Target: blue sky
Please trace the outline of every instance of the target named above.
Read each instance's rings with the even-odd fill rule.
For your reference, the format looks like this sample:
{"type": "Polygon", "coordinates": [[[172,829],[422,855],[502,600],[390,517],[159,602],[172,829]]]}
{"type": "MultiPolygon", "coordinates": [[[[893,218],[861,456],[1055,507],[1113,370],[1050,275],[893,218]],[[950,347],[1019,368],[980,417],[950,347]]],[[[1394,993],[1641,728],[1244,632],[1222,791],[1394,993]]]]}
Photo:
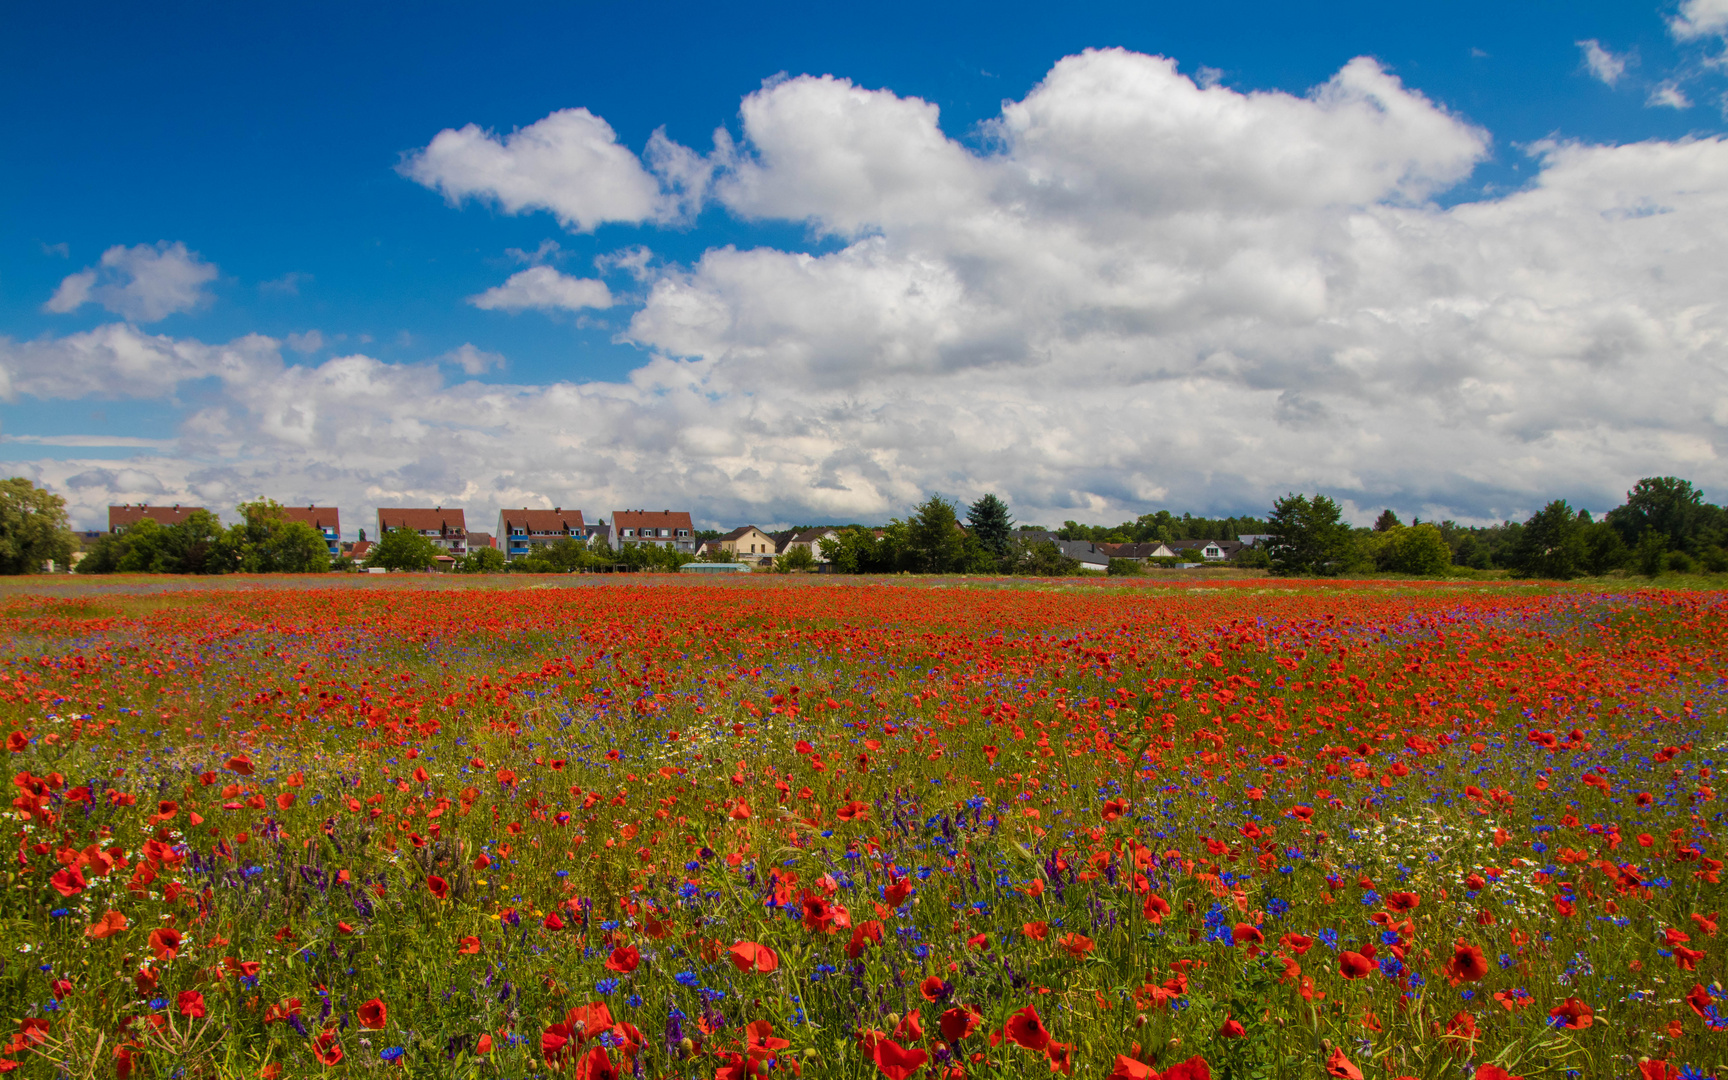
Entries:
{"type": "MultiPolygon", "coordinates": [[[[776,329],[773,342],[695,336],[644,311],[675,284],[738,317],[750,305],[818,311],[808,292],[749,298],[703,278],[704,253],[733,249],[837,260],[872,238],[920,266],[939,261],[963,283],[947,302],[972,312],[965,254],[879,206],[844,212],[792,176],[766,201],[722,193],[731,162],[768,159],[739,113],[747,95],[797,91],[799,75],[833,75],[883,102],[919,99],[939,108],[940,132],[976,163],[1006,156],[1003,102],[1024,102],[1064,58],[1107,47],[1171,59],[1182,76],[1251,104],[1278,90],[1300,104],[1360,56],[1481,143],[1429,168],[1420,192],[1389,186],[1303,210],[1302,232],[1328,214],[1450,213],[1462,205],[1500,206],[1543,172],[1532,145],[1716,144],[1723,126],[1722,10],[1711,0],[1683,8],[1621,4],[1294,5],[872,5],[867,12],[756,4],[746,18],[711,5],[627,4],[512,8],[305,6],[289,14],[215,5],[52,7],[9,13],[0,44],[0,113],[12,151],[0,185],[0,351],[11,391],[0,406],[0,455],[42,481],[63,484],[86,523],[111,499],[204,501],[223,508],[254,493],[367,505],[418,500],[592,505],[595,517],[636,501],[680,500],[713,524],[883,518],[930,489],[961,498],[1003,489],[1035,519],[1115,520],[1151,509],[1250,510],[1292,486],[1330,486],[1357,505],[1486,520],[1555,494],[1601,505],[1645,471],[1678,472],[1721,484],[1720,341],[1671,333],[1698,305],[1656,295],[1625,316],[1644,358],[1617,374],[1580,360],[1598,385],[1590,401],[1612,403],[1614,378],[1650,379],[1653,355],[1707,405],[1694,423],[1665,426],[1644,414],[1477,420],[1426,410],[1432,438],[1395,467],[1379,449],[1409,423],[1379,432],[1365,416],[1418,387],[1446,402],[1489,380],[1480,368],[1405,373],[1354,411],[1319,397],[1350,348],[1419,350],[1385,343],[1241,340],[1239,322],[1174,342],[1164,330],[1041,352],[1056,383],[1172,384],[1146,407],[1169,442],[1139,440],[1135,419],[1077,399],[1058,418],[1014,409],[993,422],[1036,427],[986,453],[897,455],[857,425],[800,433],[797,418],[863,402],[904,419],[906,400],[1002,395],[1047,405],[1020,352],[1047,331],[1072,344],[1075,310],[1052,310],[1040,324],[963,330],[954,355],[992,355],[962,386],[951,381],[955,360],[874,366],[917,345],[886,339],[839,377],[815,355],[837,348],[816,332],[776,329]],[[575,107],[605,121],[625,151],[641,155],[655,130],[701,157],[724,126],[743,156],[708,159],[716,192],[673,212],[571,228],[532,197],[518,213],[484,184],[461,191],[405,167],[441,132],[474,124],[497,137],[575,107]],[[245,435],[269,427],[259,383],[357,354],[445,399],[504,386],[548,410],[538,428],[464,420],[449,400],[363,420],[373,442],[356,443],[328,408],[281,446],[245,435]],[[545,405],[545,388],[568,384],[622,387],[685,377],[694,363],[707,401],[780,397],[773,414],[654,412],[655,389],[631,399],[632,428],[748,430],[743,448],[697,439],[669,463],[614,429],[601,439],[586,406],[545,405]],[[259,334],[274,342],[276,360],[243,380],[201,361],[130,384],[111,378],[77,335],[128,327],[161,349],[219,347],[259,334]],[[485,310],[470,300],[539,262],[565,279],[604,280],[613,302],[602,308],[485,310]],[[1178,422],[1204,413],[1291,432],[1284,469],[1266,467],[1260,443],[1207,452],[1217,421],[1178,422]],[[1507,443],[1492,460],[1436,464],[1434,451],[1482,422],[1507,443]],[[171,264],[191,276],[154,301],[101,291],[171,264]],[[1170,349],[1195,369],[1136,368],[1122,359],[1170,349]],[[62,281],[89,269],[92,301],[55,303],[62,281]],[[74,385],[30,379],[31,364],[89,369],[74,385]],[[527,441],[571,451],[542,460],[493,451],[527,441]],[[594,262],[641,245],[653,252],[642,268],[594,262]],[[762,360],[780,348],[802,357],[795,372],[762,360]],[[1178,407],[1198,377],[1207,405],[1178,407]],[[1008,448],[1053,439],[1033,461],[1008,448]],[[918,375],[950,379],[934,394],[918,375]]],[[[1582,313],[1623,295],[1624,252],[1567,303],[1582,313]]],[[[1308,327],[1349,321],[1381,306],[1345,300],[1332,280],[1308,327]]],[[[1280,240],[1272,258],[1335,266],[1342,258],[1318,239],[1311,260],[1280,240]]],[[[1722,266],[1703,255],[1686,263],[1703,297],[1722,266]]],[[[1550,365],[1550,348],[1507,359],[1497,345],[1495,364],[1550,365]]],[[[1620,167],[1598,164],[1583,168],[1632,190],[1620,167]]],[[[1048,291],[1028,278],[992,301],[1014,311],[1013,288],[1048,291]]],[[[915,423],[894,438],[931,443],[915,423]]],[[[1674,166],[1644,163],[1653,184],[1674,166]]]]}

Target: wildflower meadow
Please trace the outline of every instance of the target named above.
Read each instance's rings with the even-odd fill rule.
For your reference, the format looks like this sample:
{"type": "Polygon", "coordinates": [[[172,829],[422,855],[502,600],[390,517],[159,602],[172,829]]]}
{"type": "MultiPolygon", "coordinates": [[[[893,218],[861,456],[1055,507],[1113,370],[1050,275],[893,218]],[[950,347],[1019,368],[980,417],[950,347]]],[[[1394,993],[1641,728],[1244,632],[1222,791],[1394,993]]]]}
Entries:
{"type": "Polygon", "coordinates": [[[951,579],[701,581],[647,575],[493,588],[385,580],[145,593],[115,581],[66,597],[15,594],[4,602],[0,705],[12,778],[0,937],[0,1070],[24,1077],[531,1077],[1109,1078],[1696,1078],[1728,1075],[1721,876],[1728,595],[1712,592],[1467,583],[1238,581],[1184,587],[1127,580],[1041,584],[951,579]]]}

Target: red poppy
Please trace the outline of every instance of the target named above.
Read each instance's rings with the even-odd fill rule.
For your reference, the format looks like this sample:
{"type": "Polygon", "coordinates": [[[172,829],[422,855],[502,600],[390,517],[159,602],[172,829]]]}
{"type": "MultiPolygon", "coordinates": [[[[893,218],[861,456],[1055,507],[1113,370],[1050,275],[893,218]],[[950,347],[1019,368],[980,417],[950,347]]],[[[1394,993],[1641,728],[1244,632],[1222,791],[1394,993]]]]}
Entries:
{"type": "Polygon", "coordinates": [[[619,1073],[603,1046],[596,1046],[581,1060],[576,1071],[576,1080],[619,1080],[619,1073]]]}
{"type": "Polygon", "coordinates": [[[1645,1059],[1639,1062],[1639,1080],[1677,1080],[1681,1075],[1678,1069],[1667,1062],[1653,1059],[1645,1059]]]}
{"type": "Polygon", "coordinates": [[[550,930],[555,931],[563,929],[566,925],[556,911],[549,911],[542,920],[543,927],[550,930]]]}
{"type": "Polygon", "coordinates": [[[173,960],[177,956],[183,937],[176,929],[165,927],[150,932],[149,945],[157,959],[165,962],[173,960]]]}
{"type": "Polygon", "coordinates": [[[1045,1048],[1045,1055],[1050,1065],[1052,1072],[1060,1072],[1066,1075],[1071,1073],[1072,1065],[1071,1057],[1072,1045],[1053,1041],[1045,1048]]]}
{"type": "Polygon", "coordinates": [[[1456,981],[1472,982],[1481,980],[1488,972],[1487,961],[1481,949],[1461,939],[1457,939],[1454,954],[1447,964],[1446,969],[1449,976],[1456,981]]]}
{"type": "Polygon", "coordinates": [[[1305,935],[1294,933],[1286,933],[1279,938],[1279,945],[1299,956],[1303,955],[1313,947],[1314,939],[1305,935]]]}
{"type": "Polygon", "coordinates": [[[950,987],[939,977],[932,975],[925,978],[920,984],[920,995],[928,1002],[936,1002],[944,999],[950,991],[950,987]]]}
{"type": "Polygon", "coordinates": [[[1003,1030],[1009,1040],[1027,1049],[1041,1052],[1051,1042],[1051,1036],[1044,1026],[1034,1006],[1026,1006],[1011,1015],[1003,1030]]]}
{"type": "Polygon", "coordinates": [[[608,969],[619,973],[626,974],[634,971],[640,962],[640,952],[635,946],[624,945],[614,949],[603,965],[608,969]]]}
{"type": "Polygon", "coordinates": [[[1389,910],[1402,913],[1415,910],[1419,906],[1420,898],[1418,894],[1411,892],[1404,891],[1388,894],[1387,901],[1389,910]]]}
{"type": "Polygon", "coordinates": [[[1234,927],[1232,935],[1236,944],[1246,944],[1256,947],[1264,943],[1264,935],[1259,929],[1250,924],[1240,923],[1234,927]]]}
{"type": "Polygon", "coordinates": [[[1701,984],[1695,984],[1687,994],[1685,1000],[1694,1013],[1701,1018],[1706,1018],[1706,1011],[1713,1002],[1713,998],[1701,984]]]}
{"type": "Polygon", "coordinates": [[[71,898],[82,892],[86,888],[87,883],[80,871],[74,868],[68,868],[58,872],[51,877],[50,884],[63,898],[71,898]]]}
{"type": "Polygon", "coordinates": [[[1217,1036],[1221,1038],[1239,1038],[1245,1036],[1245,1028],[1241,1023],[1231,1018],[1227,1018],[1218,1031],[1217,1036]]]}
{"type": "Polygon", "coordinates": [[[922,1042],[924,1038],[924,1033],[922,1028],[920,1010],[914,1009],[906,1014],[896,1026],[890,1037],[896,1040],[912,1043],[922,1042]]]}
{"type": "Polygon", "coordinates": [[[128,928],[127,920],[123,913],[110,909],[96,922],[87,927],[85,933],[87,937],[98,940],[102,940],[124,931],[128,928]]]}
{"type": "Polygon", "coordinates": [[[1694,950],[1682,945],[1674,945],[1673,950],[1676,962],[1679,968],[1686,971],[1695,971],[1699,960],[1703,959],[1706,954],[1700,950],[1694,950]]]}
{"type": "Polygon", "coordinates": [[[358,1021],[362,1027],[371,1030],[380,1030],[385,1027],[387,1016],[387,1007],[380,999],[376,997],[358,1006],[358,1021]]]}
{"type": "Polygon", "coordinates": [[[1549,1012],[1550,1017],[1557,1021],[1564,1020],[1563,1027],[1576,1030],[1590,1027],[1593,1022],[1593,1013],[1590,1007],[1575,997],[1569,997],[1549,1012]]]}
{"type": "Polygon", "coordinates": [[[1143,904],[1142,912],[1143,916],[1156,925],[1161,925],[1163,918],[1171,913],[1171,908],[1168,902],[1155,894],[1149,892],[1143,904]]]}
{"type": "Polygon", "coordinates": [[[1111,799],[1104,804],[1102,815],[1105,822],[1113,822],[1129,812],[1130,804],[1126,799],[1111,799]]]}
{"type": "Polygon", "coordinates": [[[1375,969],[1372,961],[1360,953],[1352,951],[1343,951],[1340,956],[1340,972],[1345,979],[1358,979],[1368,976],[1375,969]]]}
{"type": "Polygon", "coordinates": [[[177,996],[176,1003],[178,1013],[183,1016],[196,1019],[206,1016],[205,1002],[202,994],[194,990],[181,991],[177,996]]]}
{"type": "Polygon", "coordinates": [[[316,1036],[311,1043],[314,1056],[319,1063],[326,1066],[334,1066],[343,1059],[344,1053],[338,1039],[338,1034],[334,1031],[327,1030],[316,1036]]]}
{"type": "Polygon", "coordinates": [[[232,756],[226,763],[226,768],[243,776],[249,776],[254,774],[254,766],[244,754],[232,756]]]}
{"type": "Polygon", "coordinates": [[[1210,1067],[1203,1057],[1197,1055],[1185,1061],[1172,1066],[1164,1071],[1162,1075],[1162,1080],[1211,1080],[1210,1067]]]}
{"type": "Polygon", "coordinates": [[[746,1049],[752,1059],[760,1059],[773,1056],[779,1050],[789,1048],[790,1042],[773,1036],[772,1022],[766,1020],[759,1020],[746,1025],[746,1049]]]}
{"type": "Polygon", "coordinates": [[[1341,1047],[1334,1047],[1326,1062],[1326,1071],[1328,1076],[1348,1080],[1363,1080],[1363,1074],[1347,1057],[1341,1047]]]}
{"type": "Polygon", "coordinates": [[[1105,1080],[1160,1080],[1159,1074],[1149,1066],[1125,1055],[1117,1055],[1112,1071],[1105,1080]]]}
{"type": "Polygon", "coordinates": [[[470,935],[462,938],[458,950],[459,954],[470,955],[479,953],[481,946],[480,938],[470,935]]]}
{"type": "Polygon", "coordinates": [[[938,1028],[943,1039],[950,1044],[957,1043],[974,1032],[981,1018],[977,1013],[966,1007],[954,1007],[943,1012],[938,1018],[938,1028]]]}
{"type": "Polygon", "coordinates": [[[1499,1066],[1485,1063],[1477,1066],[1474,1076],[1474,1080],[1524,1080],[1523,1076],[1514,1076],[1499,1066]]]}
{"type": "Polygon", "coordinates": [[[729,951],[729,956],[734,966],[744,973],[755,972],[765,974],[774,972],[779,966],[778,956],[772,949],[756,942],[745,941],[735,944],[729,951]]]}
{"type": "Polygon", "coordinates": [[[1039,921],[1024,923],[1022,928],[1027,937],[1041,942],[1048,939],[1048,923],[1039,921]]]}
{"type": "Polygon", "coordinates": [[[449,894],[449,883],[441,877],[433,875],[426,879],[427,888],[437,899],[442,900],[447,898],[449,894]]]}
{"type": "Polygon", "coordinates": [[[1083,934],[1069,933],[1058,940],[1057,945],[1075,959],[1082,958],[1095,947],[1093,940],[1083,934]]]}
{"type": "Polygon", "coordinates": [[[875,1039],[872,1048],[872,1057],[879,1071],[890,1080],[906,1080],[919,1070],[928,1059],[928,1054],[922,1050],[905,1048],[890,1039],[884,1037],[875,1039]]]}

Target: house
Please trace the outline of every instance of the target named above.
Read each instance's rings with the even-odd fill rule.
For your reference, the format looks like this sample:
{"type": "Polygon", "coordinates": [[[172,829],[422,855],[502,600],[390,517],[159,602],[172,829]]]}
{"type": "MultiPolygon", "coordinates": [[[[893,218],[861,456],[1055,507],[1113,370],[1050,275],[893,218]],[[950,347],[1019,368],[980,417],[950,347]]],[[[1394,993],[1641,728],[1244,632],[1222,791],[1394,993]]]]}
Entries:
{"type": "Polygon", "coordinates": [[[146,518],[166,527],[182,523],[195,513],[206,509],[199,506],[183,506],[176,504],[171,507],[156,507],[145,504],[132,505],[108,506],[108,532],[115,535],[146,518]]]}
{"type": "Polygon", "coordinates": [[[772,557],[779,549],[771,535],[752,525],[747,525],[736,528],[713,540],[705,542],[704,546],[710,550],[724,552],[732,556],[738,561],[758,562],[765,557],[772,557]]]}
{"type": "Polygon", "coordinates": [[[467,546],[470,552],[482,548],[496,548],[497,544],[493,534],[470,530],[467,534],[467,546]]]}
{"type": "Polygon", "coordinates": [[[647,544],[665,547],[679,552],[693,555],[695,550],[694,533],[690,514],[686,512],[632,510],[628,511],[614,511],[610,539],[615,550],[630,544],[647,544]]]}
{"type": "Polygon", "coordinates": [[[1054,531],[1026,529],[1010,533],[1010,540],[1023,542],[1029,546],[1046,542],[1054,544],[1062,554],[1079,562],[1083,570],[1098,572],[1107,572],[1110,555],[1103,549],[1117,545],[1098,544],[1080,540],[1072,541],[1060,539],[1054,531]]]}
{"type": "Polygon", "coordinates": [[[540,551],[562,540],[573,539],[586,543],[597,535],[602,535],[604,527],[586,523],[580,510],[564,511],[560,506],[552,509],[506,509],[500,511],[497,535],[508,560],[514,560],[540,551]]]}
{"type": "Polygon", "coordinates": [[[463,509],[447,509],[440,506],[433,508],[380,508],[376,511],[380,539],[392,529],[407,528],[430,540],[447,555],[458,556],[466,553],[466,536],[465,515],[463,509]]]}
{"type": "Polygon", "coordinates": [[[1177,557],[1197,558],[1209,562],[1226,561],[1233,557],[1247,545],[1239,541],[1207,540],[1168,541],[1166,545],[1177,557]]]}
{"type": "Polygon", "coordinates": [[[361,539],[350,546],[345,554],[354,565],[359,566],[364,564],[373,546],[371,541],[361,539]]]}
{"type": "Polygon", "coordinates": [[[339,513],[336,508],[309,505],[305,508],[282,506],[282,515],[285,520],[305,523],[319,533],[324,540],[329,554],[333,557],[340,555],[340,536],[339,513]]]}
{"type": "Polygon", "coordinates": [[[809,550],[816,563],[823,563],[827,561],[822,555],[820,545],[824,539],[837,539],[840,532],[835,528],[819,527],[800,531],[791,535],[781,543],[778,549],[779,554],[786,554],[795,548],[805,548],[809,550]]]}
{"type": "Polygon", "coordinates": [[[1154,558],[1167,558],[1175,555],[1171,548],[1162,543],[1154,542],[1144,543],[1099,543],[1097,548],[1111,558],[1144,561],[1154,558]]]}

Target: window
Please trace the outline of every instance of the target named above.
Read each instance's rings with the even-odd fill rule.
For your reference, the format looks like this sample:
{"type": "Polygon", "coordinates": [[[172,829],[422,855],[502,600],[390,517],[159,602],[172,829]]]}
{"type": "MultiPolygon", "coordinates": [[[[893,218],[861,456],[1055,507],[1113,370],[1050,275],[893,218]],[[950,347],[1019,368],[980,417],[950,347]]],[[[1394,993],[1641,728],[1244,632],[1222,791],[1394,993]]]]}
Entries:
{"type": "Polygon", "coordinates": [[[625,537],[634,537],[636,534],[636,530],[632,528],[624,528],[621,534],[625,537]]]}
{"type": "Polygon", "coordinates": [[[690,530],[684,529],[676,529],[676,535],[680,538],[689,538],[691,534],[690,530]]]}

